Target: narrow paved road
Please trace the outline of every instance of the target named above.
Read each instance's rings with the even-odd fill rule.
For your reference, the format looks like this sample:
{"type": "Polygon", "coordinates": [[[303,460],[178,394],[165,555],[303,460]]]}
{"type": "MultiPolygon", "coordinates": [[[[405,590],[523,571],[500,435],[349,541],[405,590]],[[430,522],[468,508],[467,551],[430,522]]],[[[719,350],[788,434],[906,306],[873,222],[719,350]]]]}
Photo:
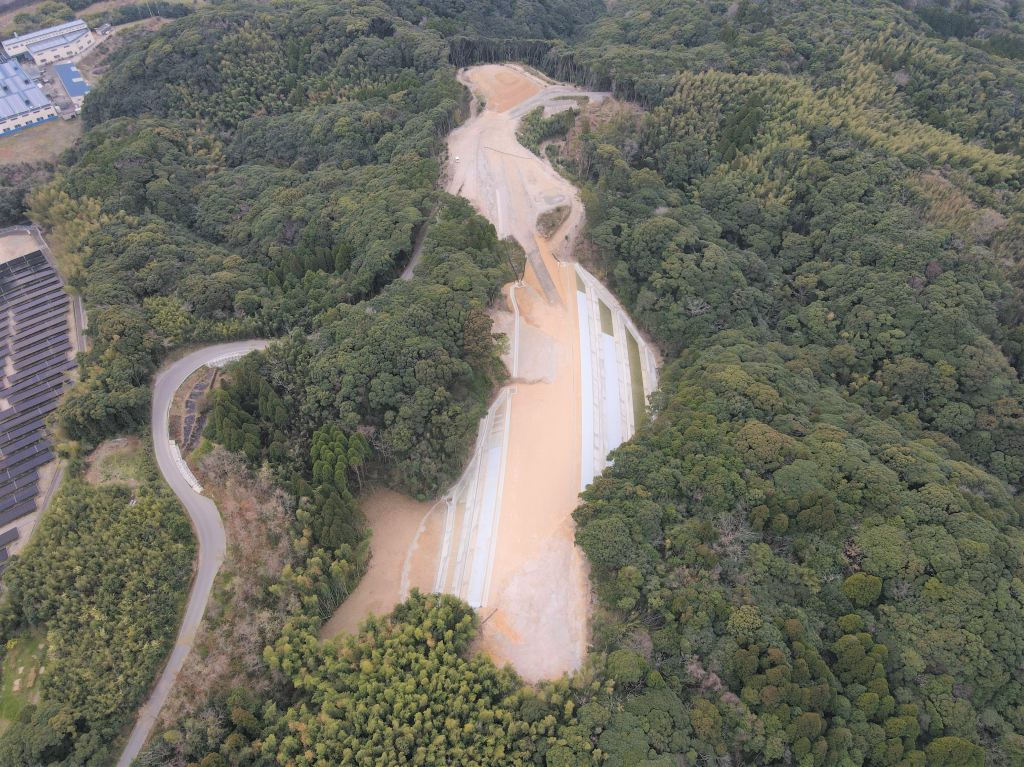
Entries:
{"type": "Polygon", "coordinates": [[[159,470],[188,513],[198,544],[198,563],[181,626],[172,652],[149,698],[140,710],[126,747],[117,763],[118,767],[129,767],[145,744],[178,674],[190,651],[207,605],[214,579],[223,561],[226,547],[224,530],[218,510],[212,501],[194,490],[179,469],[171,450],[169,440],[169,411],[174,394],[192,373],[205,365],[222,364],[227,358],[267,347],[266,340],[249,340],[211,346],[195,351],[160,371],[155,378],[151,423],[154,447],[159,470]]]}

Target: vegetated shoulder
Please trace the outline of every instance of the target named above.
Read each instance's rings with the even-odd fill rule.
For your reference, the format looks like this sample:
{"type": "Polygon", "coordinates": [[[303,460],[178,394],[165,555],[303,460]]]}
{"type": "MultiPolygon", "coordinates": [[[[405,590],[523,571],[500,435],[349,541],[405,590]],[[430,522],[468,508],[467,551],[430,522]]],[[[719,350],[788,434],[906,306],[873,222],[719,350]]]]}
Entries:
{"type": "Polygon", "coordinates": [[[98,445],[85,459],[86,467],[84,477],[91,485],[123,484],[136,489],[141,484],[155,479],[155,468],[149,452],[151,448],[135,435],[108,439],[98,445]]]}

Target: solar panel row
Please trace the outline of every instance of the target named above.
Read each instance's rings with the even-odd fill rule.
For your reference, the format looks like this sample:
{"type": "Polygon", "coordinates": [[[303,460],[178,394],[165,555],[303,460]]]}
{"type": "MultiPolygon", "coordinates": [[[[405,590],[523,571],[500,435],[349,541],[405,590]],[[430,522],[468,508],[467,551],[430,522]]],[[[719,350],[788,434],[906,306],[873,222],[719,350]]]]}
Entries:
{"type": "MultiPolygon", "coordinates": [[[[67,372],[74,368],[67,316],[69,302],[59,275],[39,251],[0,265],[0,528],[34,511],[39,488],[39,469],[55,457],[46,433],[46,418],[55,408],[68,383],[67,372]]],[[[7,564],[8,545],[19,537],[16,527],[0,535],[0,573],[7,564]]]]}
{"type": "Polygon", "coordinates": [[[33,512],[35,508],[35,500],[34,499],[17,504],[7,511],[0,513],[0,525],[5,525],[15,521],[33,512]]]}
{"type": "MultiPolygon", "coordinates": [[[[10,496],[0,500],[0,513],[7,511],[17,504],[34,498],[34,489],[30,488],[23,488],[14,491],[10,496]]],[[[16,527],[12,532],[17,532],[16,527]]]]}
{"type": "Polygon", "coordinates": [[[38,407],[31,411],[23,414],[0,426],[0,441],[24,435],[41,427],[44,423],[46,415],[57,407],[55,402],[52,406],[38,407]]]}

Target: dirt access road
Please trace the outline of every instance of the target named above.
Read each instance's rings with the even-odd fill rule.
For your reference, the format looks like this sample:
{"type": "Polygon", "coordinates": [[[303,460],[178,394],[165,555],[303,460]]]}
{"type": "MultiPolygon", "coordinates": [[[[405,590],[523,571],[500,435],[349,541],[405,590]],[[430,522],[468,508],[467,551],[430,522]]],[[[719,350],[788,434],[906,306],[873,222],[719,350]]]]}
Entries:
{"type": "Polygon", "coordinates": [[[576,189],[547,163],[517,143],[516,130],[521,117],[541,105],[547,114],[574,106],[581,97],[599,101],[607,96],[548,82],[516,66],[485,65],[462,71],[460,79],[483,107],[448,138],[447,191],[465,197],[495,225],[500,237],[513,236],[529,255],[523,284],[505,286],[506,309],[494,312],[495,326],[512,340],[506,362],[513,379],[499,393],[480,427],[476,446],[462,478],[436,503],[415,505],[398,497],[373,496],[367,504],[373,537],[373,560],[363,581],[325,628],[324,637],[353,628],[370,612],[387,612],[413,587],[456,594],[478,609],[483,623],[477,646],[500,664],[509,662],[530,682],[578,669],[587,650],[590,592],[586,562],[574,543],[573,513],[580,491],[603,469],[608,452],[633,434],[638,416],[656,382],[655,356],[612,295],[587,271],[572,261],[572,251],[584,213],[576,189]],[[562,204],[571,207],[563,226],[546,239],[537,234],[537,215],[562,204]]]}
{"type": "MultiPolygon", "coordinates": [[[[435,589],[455,593],[480,608],[483,625],[478,645],[498,662],[510,662],[529,682],[577,669],[584,659],[588,642],[590,591],[586,561],[574,542],[573,513],[581,490],[602,470],[608,452],[633,434],[635,417],[622,421],[635,376],[619,374],[629,358],[604,348],[592,331],[603,323],[591,313],[603,307],[611,330],[619,329],[624,353],[626,333],[642,343],[641,336],[610,293],[571,258],[584,212],[577,190],[548,163],[519,145],[515,132],[522,117],[539,106],[548,114],[575,106],[581,97],[598,102],[608,95],[549,82],[519,67],[490,65],[465,70],[460,77],[485,108],[449,137],[450,192],[464,196],[506,236],[513,236],[529,255],[524,284],[507,288],[510,311],[496,316],[497,325],[511,335],[511,383],[495,403],[491,429],[481,431],[478,458],[450,495],[435,589]],[[537,216],[561,204],[571,209],[562,226],[546,240],[537,231],[537,216]],[[603,370],[615,371],[615,388],[604,386],[603,370]]],[[[654,357],[643,347],[640,358],[649,363],[641,373],[644,402],[655,383],[654,357]]]]}

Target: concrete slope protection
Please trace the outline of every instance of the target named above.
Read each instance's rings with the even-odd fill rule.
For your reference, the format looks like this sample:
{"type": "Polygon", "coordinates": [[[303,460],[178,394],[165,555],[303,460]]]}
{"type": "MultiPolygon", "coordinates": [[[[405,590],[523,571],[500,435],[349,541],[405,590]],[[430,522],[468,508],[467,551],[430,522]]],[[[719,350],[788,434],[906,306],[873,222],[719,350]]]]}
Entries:
{"type": "Polygon", "coordinates": [[[205,366],[221,366],[250,352],[265,348],[268,342],[264,340],[248,340],[215,345],[192,352],[158,372],[154,384],[151,424],[155,454],[160,473],[185,508],[196,536],[198,548],[198,561],[183,619],[172,652],[147,701],[141,708],[126,746],[117,763],[118,767],[128,767],[140,752],[152,730],[177,676],[190,652],[206,608],[215,577],[224,559],[226,548],[224,527],[215,504],[195,488],[199,485],[181,460],[177,447],[169,438],[169,412],[175,393],[192,373],[205,366]]]}

